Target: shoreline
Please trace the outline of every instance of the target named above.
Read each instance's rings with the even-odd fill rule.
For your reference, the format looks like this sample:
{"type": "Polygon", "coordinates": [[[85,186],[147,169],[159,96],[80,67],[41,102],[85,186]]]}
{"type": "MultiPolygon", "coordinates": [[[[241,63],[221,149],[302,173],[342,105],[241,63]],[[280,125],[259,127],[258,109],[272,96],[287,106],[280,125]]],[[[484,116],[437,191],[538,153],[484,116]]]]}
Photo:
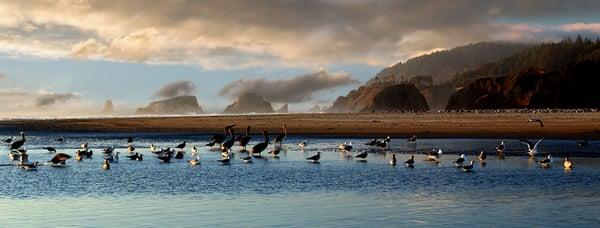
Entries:
{"type": "Polygon", "coordinates": [[[278,134],[282,132],[281,126],[286,125],[290,135],[314,135],[377,136],[390,135],[396,137],[407,137],[415,133],[418,137],[429,138],[518,138],[522,137],[535,138],[540,137],[574,139],[580,138],[593,139],[600,139],[600,112],[594,112],[536,113],[535,116],[541,118],[544,122],[544,129],[535,123],[525,124],[530,113],[430,113],[324,113],[278,114],[224,115],[128,117],[114,117],[26,119],[18,119],[0,120],[0,130],[17,131],[92,132],[137,132],[160,133],[187,133],[208,134],[222,132],[223,125],[236,124],[236,133],[241,133],[247,125],[252,126],[252,133],[256,134],[262,129],[266,130],[271,134],[278,134]]]}

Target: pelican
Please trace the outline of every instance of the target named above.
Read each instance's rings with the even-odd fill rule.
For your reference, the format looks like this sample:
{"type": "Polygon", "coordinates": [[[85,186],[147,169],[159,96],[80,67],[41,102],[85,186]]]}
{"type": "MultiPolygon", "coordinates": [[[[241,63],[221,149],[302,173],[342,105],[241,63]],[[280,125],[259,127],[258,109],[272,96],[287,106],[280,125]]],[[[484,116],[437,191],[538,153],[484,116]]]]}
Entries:
{"type": "Polygon", "coordinates": [[[365,150],[364,152],[360,153],[355,156],[355,158],[359,158],[363,160],[360,161],[366,161],[366,156],[367,158],[368,154],[365,150]]]}
{"type": "Polygon", "coordinates": [[[133,154],[136,148],[131,145],[130,144],[127,148],[127,151],[131,154],[132,152],[133,154]]]}
{"type": "Polygon", "coordinates": [[[156,148],[154,144],[152,142],[149,149],[150,149],[150,152],[154,153],[156,150],[156,148]]]}
{"type": "Polygon", "coordinates": [[[304,140],[304,141],[298,144],[298,146],[302,149],[303,149],[308,145],[309,141],[310,140],[304,140]]]}
{"type": "Polygon", "coordinates": [[[466,156],[465,154],[461,154],[459,158],[458,158],[452,163],[455,163],[459,168],[463,166],[463,164],[466,160],[466,156]]]}
{"type": "Polygon", "coordinates": [[[389,162],[390,162],[390,165],[395,166],[397,162],[397,160],[395,154],[392,154],[392,157],[389,162]]]}
{"type": "Polygon", "coordinates": [[[305,159],[311,161],[309,162],[314,162],[314,163],[318,162],[321,156],[321,153],[319,152],[315,155],[307,158],[305,159]]]}
{"type": "Polygon", "coordinates": [[[481,150],[479,155],[478,157],[481,163],[484,164],[486,163],[486,160],[487,156],[483,150],[481,150]]]}
{"type": "Polygon", "coordinates": [[[252,154],[259,154],[260,157],[260,153],[264,151],[268,146],[269,144],[269,140],[267,131],[264,131],[263,129],[262,134],[264,137],[264,141],[257,144],[252,147],[251,155],[252,154]]]}
{"type": "Polygon", "coordinates": [[[471,160],[469,164],[470,165],[466,165],[462,166],[462,170],[465,172],[471,172],[473,170],[475,161],[471,160]]]}
{"type": "Polygon", "coordinates": [[[283,142],[287,137],[287,129],[286,125],[283,125],[282,128],[283,130],[283,134],[281,134],[276,137],[274,141],[274,143],[279,144],[283,144],[283,142]]]}
{"type": "Polygon", "coordinates": [[[415,161],[414,156],[415,155],[411,155],[411,157],[407,160],[403,162],[405,163],[407,167],[413,167],[415,161]]]}
{"type": "Polygon", "coordinates": [[[571,160],[570,161],[568,157],[565,157],[563,164],[564,168],[567,169],[572,169],[573,167],[573,162],[571,160]]]}
{"type": "Polygon", "coordinates": [[[187,141],[184,140],[183,142],[175,147],[176,148],[180,150],[183,150],[186,146],[187,141]]]}
{"type": "Polygon", "coordinates": [[[350,143],[343,143],[338,145],[338,149],[342,150],[343,151],[348,151],[352,150],[353,146],[352,148],[352,142],[348,142],[350,143]]]}
{"type": "Polygon", "coordinates": [[[407,139],[407,141],[412,142],[416,142],[417,138],[416,134],[413,134],[412,136],[407,139]]]}
{"type": "Polygon", "coordinates": [[[526,125],[530,123],[535,122],[539,123],[540,127],[543,128],[544,128],[544,125],[541,119],[537,117],[532,117],[528,119],[526,123],[526,125]]]}
{"type": "Polygon", "coordinates": [[[25,137],[25,133],[23,132],[21,132],[20,135],[21,135],[21,139],[13,141],[10,145],[10,150],[16,150],[20,148],[24,145],[26,141],[25,137]]]}
{"type": "Polygon", "coordinates": [[[525,139],[519,139],[520,142],[528,146],[528,151],[527,153],[531,156],[535,156],[537,153],[537,147],[542,140],[543,139],[540,139],[534,144],[531,142],[525,139]]]}
{"type": "Polygon", "coordinates": [[[244,163],[252,163],[254,160],[253,156],[249,155],[247,156],[240,159],[242,159],[244,163]]]}
{"type": "Polygon", "coordinates": [[[229,129],[229,135],[230,139],[224,142],[221,146],[221,151],[224,152],[229,151],[233,146],[235,142],[234,131],[233,129],[229,129]]]}
{"type": "Polygon", "coordinates": [[[57,152],[55,148],[51,147],[43,147],[41,148],[46,150],[50,153],[56,153],[57,152]]]}
{"type": "Polygon", "coordinates": [[[191,165],[195,166],[196,165],[200,163],[200,156],[198,155],[197,154],[196,158],[188,161],[190,164],[191,165]]]}
{"type": "Polygon", "coordinates": [[[239,141],[239,145],[242,149],[242,151],[247,151],[246,147],[250,140],[251,139],[250,132],[251,127],[249,126],[247,126],[245,133],[237,137],[237,141],[239,141]]]}
{"type": "Polygon", "coordinates": [[[104,159],[102,167],[103,170],[110,170],[110,165],[108,159],[104,159]]]}
{"type": "Polygon", "coordinates": [[[66,164],[66,160],[70,159],[71,157],[70,155],[63,153],[56,153],[49,162],[52,163],[53,166],[63,166],[66,164]]]}
{"type": "Polygon", "coordinates": [[[552,162],[552,157],[553,156],[549,155],[544,159],[539,161],[538,162],[542,168],[548,168],[552,162]]]}
{"type": "Polygon", "coordinates": [[[208,146],[212,147],[216,144],[222,144],[222,143],[226,138],[228,134],[230,128],[232,128],[236,125],[234,123],[233,125],[229,125],[224,128],[224,134],[216,134],[210,139],[210,143],[209,143],[204,146],[208,146]]]}

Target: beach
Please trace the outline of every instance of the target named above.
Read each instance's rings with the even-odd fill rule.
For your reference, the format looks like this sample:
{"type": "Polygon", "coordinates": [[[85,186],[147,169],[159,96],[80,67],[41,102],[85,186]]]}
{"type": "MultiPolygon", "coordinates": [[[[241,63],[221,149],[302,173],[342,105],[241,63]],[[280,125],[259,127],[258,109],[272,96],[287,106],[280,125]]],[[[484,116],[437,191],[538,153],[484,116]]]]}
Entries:
{"type": "Polygon", "coordinates": [[[441,113],[429,112],[427,113],[353,113],[275,114],[223,115],[136,117],[69,118],[39,119],[12,119],[0,121],[0,128],[4,130],[18,131],[101,132],[145,132],[168,133],[211,133],[222,132],[225,125],[236,124],[236,132],[240,133],[248,125],[252,126],[252,133],[257,133],[264,129],[273,134],[282,132],[281,126],[286,124],[289,134],[302,135],[335,135],[358,136],[375,136],[390,135],[396,137],[407,137],[415,133],[418,137],[433,138],[454,138],[458,137],[477,138],[517,138],[521,137],[536,138],[542,137],[551,138],[582,138],[595,139],[600,137],[600,112],[576,112],[536,113],[535,116],[543,120],[544,128],[537,123],[526,123],[531,114],[515,112],[501,113],[441,113]]]}

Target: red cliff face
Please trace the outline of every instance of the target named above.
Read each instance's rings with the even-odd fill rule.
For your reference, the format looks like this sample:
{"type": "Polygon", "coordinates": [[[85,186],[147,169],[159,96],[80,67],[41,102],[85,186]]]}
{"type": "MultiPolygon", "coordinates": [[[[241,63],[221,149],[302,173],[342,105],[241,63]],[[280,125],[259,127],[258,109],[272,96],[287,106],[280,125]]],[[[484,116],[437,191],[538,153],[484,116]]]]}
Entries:
{"type": "Polygon", "coordinates": [[[357,89],[352,91],[346,97],[338,97],[329,110],[329,112],[359,112],[382,111],[411,110],[429,110],[427,102],[424,96],[419,92],[415,86],[407,84],[390,85],[381,83],[382,84],[373,84],[362,86],[357,89]]]}

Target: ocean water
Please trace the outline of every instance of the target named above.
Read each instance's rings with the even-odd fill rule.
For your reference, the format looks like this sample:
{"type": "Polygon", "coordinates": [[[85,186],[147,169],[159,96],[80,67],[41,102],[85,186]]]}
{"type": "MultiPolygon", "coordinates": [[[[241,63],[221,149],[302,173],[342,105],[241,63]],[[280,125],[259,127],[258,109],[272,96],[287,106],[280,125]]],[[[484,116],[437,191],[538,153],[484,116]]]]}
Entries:
{"type": "MultiPolygon", "coordinates": [[[[50,145],[56,147],[59,152],[73,154],[82,142],[87,142],[96,155],[80,162],[69,160],[64,168],[40,166],[37,171],[24,171],[12,165],[8,158],[6,146],[0,146],[0,227],[45,227],[68,226],[103,227],[200,227],[226,226],[241,227],[289,226],[296,227],[345,227],[460,226],[464,225],[525,227],[544,226],[598,227],[600,222],[600,143],[591,140],[587,147],[578,147],[573,140],[544,140],[540,145],[540,158],[549,153],[555,157],[550,168],[541,168],[525,155],[525,146],[515,140],[506,140],[508,157],[499,161],[492,153],[502,139],[421,139],[412,144],[402,139],[392,139],[391,147],[383,151],[365,146],[366,138],[302,136],[288,136],[284,150],[277,159],[264,152],[263,157],[250,164],[243,163],[239,158],[243,156],[235,146],[233,164],[224,166],[217,162],[221,154],[203,146],[211,136],[195,135],[100,133],[59,133],[31,132],[26,145],[31,159],[42,162],[53,156],[41,148],[50,145]],[[187,156],[182,160],[172,159],[172,163],[161,163],[147,149],[151,142],[160,147],[173,147],[183,140],[188,140],[187,156]],[[463,152],[471,160],[480,150],[487,150],[489,157],[486,166],[477,163],[474,172],[464,173],[451,163],[463,152]],[[101,170],[102,160],[101,149],[113,145],[121,154],[120,160],[107,171],[101,170]],[[135,150],[144,154],[144,161],[133,161],[126,158],[125,139],[133,135],[135,150]],[[443,149],[440,165],[424,161],[424,153],[433,149],[443,149]],[[191,166],[186,162],[191,158],[190,145],[196,145],[200,148],[201,165],[191,166]],[[352,152],[339,152],[335,145],[351,140],[356,148],[352,152]],[[562,168],[562,158],[569,155],[576,167],[568,172],[562,168]],[[415,168],[407,168],[400,163],[409,158],[412,153],[416,155],[415,168]],[[370,151],[365,163],[350,157],[362,151],[370,151]],[[322,152],[321,163],[309,163],[304,158],[322,152]],[[296,145],[305,139],[309,139],[309,146],[303,151],[296,145]],[[388,165],[392,153],[396,153],[399,165],[388,165]],[[64,136],[67,143],[58,143],[54,139],[64,136]]],[[[260,136],[253,136],[252,145],[260,140],[260,136]]]]}

